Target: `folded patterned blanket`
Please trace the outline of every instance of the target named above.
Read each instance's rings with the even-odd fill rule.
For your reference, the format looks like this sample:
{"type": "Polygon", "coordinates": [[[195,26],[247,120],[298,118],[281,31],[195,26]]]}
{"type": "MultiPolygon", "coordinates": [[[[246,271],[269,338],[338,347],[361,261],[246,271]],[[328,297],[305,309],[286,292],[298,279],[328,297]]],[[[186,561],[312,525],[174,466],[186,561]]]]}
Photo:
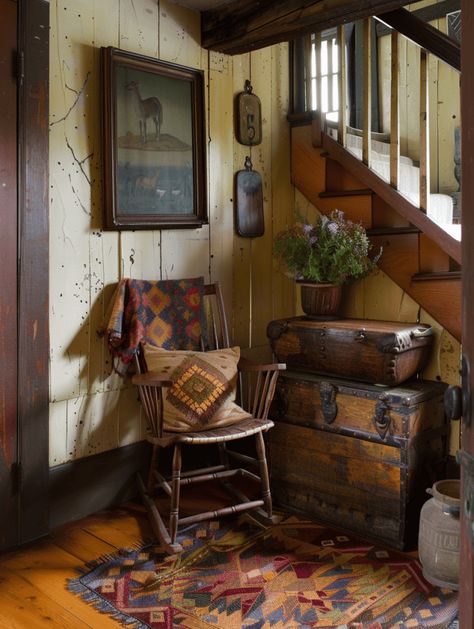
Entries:
{"type": "Polygon", "coordinates": [[[111,314],[103,330],[107,337],[110,350],[113,356],[120,358],[126,365],[133,359],[141,342],[146,342],[165,349],[199,350],[201,346],[201,338],[204,328],[204,314],[203,305],[204,281],[202,277],[177,280],[161,280],[153,281],[129,279],[123,279],[119,282],[112,301],[111,314]]]}

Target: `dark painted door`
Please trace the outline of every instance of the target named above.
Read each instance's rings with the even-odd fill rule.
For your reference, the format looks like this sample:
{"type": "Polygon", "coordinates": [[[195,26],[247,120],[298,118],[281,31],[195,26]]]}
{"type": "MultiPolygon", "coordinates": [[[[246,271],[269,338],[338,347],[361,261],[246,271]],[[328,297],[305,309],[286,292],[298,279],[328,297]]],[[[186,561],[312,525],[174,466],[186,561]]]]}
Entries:
{"type": "Polygon", "coordinates": [[[17,447],[17,292],[17,83],[15,75],[15,62],[17,43],[17,4],[12,0],[0,0],[0,203],[0,363],[1,367],[0,388],[0,550],[17,543],[18,519],[18,496],[16,479],[17,447]]]}
{"type": "Polygon", "coordinates": [[[462,498],[465,506],[462,510],[461,525],[460,623],[462,629],[470,629],[474,627],[474,494],[468,495],[470,478],[472,492],[474,492],[474,460],[468,457],[474,457],[474,279],[474,74],[472,65],[474,60],[474,3],[470,0],[462,0],[462,45],[461,53],[462,75],[461,87],[462,103],[462,237],[463,327],[462,331],[463,355],[468,366],[464,371],[464,384],[470,394],[470,402],[464,405],[464,413],[462,429],[462,448],[465,455],[461,473],[463,487],[462,498]],[[469,516],[469,511],[472,516],[472,521],[469,516]]]}

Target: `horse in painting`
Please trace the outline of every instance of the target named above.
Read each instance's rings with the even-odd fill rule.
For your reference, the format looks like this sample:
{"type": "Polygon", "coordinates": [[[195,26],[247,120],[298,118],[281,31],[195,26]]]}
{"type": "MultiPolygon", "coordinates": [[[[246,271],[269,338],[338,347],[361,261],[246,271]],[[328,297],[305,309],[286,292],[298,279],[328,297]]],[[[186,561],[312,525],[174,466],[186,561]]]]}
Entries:
{"type": "Polygon", "coordinates": [[[163,114],[161,102],[157,97],[153,96],[143,99],[141,97],[139,89],[139,83],[135,81],[131,81],[126,85],[126,89],[132,94],[134,107],[138,118],[139,124],[140,138],[142,143],[147,142],[147,122],[150,117],[155,126],[155,133],[154,140],[160,141],[161,128],[163,120],[163,114]]]}

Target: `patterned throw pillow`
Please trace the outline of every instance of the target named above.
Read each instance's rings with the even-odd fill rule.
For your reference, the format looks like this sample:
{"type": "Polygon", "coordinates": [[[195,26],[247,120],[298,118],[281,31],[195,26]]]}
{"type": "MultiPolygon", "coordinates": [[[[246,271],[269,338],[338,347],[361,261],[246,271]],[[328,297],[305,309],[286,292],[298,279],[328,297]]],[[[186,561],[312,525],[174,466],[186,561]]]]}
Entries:
{"type": "Polygon", "coordinates": [[[240,349],[236,347],[206,352],[180,351],[170,351],[144,343],[143,348],[148,371],[164,374],[173,382],[173,386],[166,389],[164,397],[164,430],[178,432],[200,431],[233,424],[252,416],[239,407],[235,402],[237,375],[237,366],[240,356],[240,349]]]}

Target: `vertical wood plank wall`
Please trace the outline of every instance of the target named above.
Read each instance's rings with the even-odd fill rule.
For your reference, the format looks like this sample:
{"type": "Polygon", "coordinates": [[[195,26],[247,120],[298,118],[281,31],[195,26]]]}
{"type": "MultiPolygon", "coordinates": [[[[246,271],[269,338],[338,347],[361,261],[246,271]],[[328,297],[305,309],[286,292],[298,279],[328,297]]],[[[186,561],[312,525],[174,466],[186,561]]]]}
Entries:
{"type": "Polygon", "coordinates": [[[51,0],[50,117],[50,292],[51,349],[50,364],[50,466],[141,440],[144,428],[135,391],[111,371],[111,362],[104,342],[95,335],[119,277],[152,278],[175,278],[199,275],[222,282],[227,311],[231,314],[234,341],[248,354],[256,358],[269,355],[265,329],[269,320],[294,313],[294,291],[292,282],[274,269],[271,253],[273,236],[293,218],[293,192],[290,184],[288,110],[288,47],[284,44],[235,58],[201,49],[199,15],[165,0],[100,0],[51,0]],[[209,224],[201,229],[184,230],[101,232],[99,105],[100,101],[99,48],[109,45],[204,70],[206,82],[206,112],[209,224]],[[262,175],[264,194],[265,236],[254,241],[233,235],[233,180],[235,171],[243,168],[245,155],[251,155],[254,166],[262,175]],[[233,99],[248,77],[262,102],[263,143],[250,149],[234,141],[233,99]]]}
{"type": "MultiPolygon", "coordinates": [[[[251,359],[269,358],[265,329],[269,320],[294,314],[296,297],[293,282],[276,269],[271,254],[273,236],[293,220],[294,208],[306,214],[307,202],[290,184],[289,128],[286,119],[288,104],[288,48],[283,44],[249,54],[231,57],[201,49],[199,15],[165,0],[100,0],[51,0],[50,175],[50,301],[51,305],[50,408],[50,466],[135,442],[144,436],[136,392],[112,372],[106,344],[95,336],[118,278],[176,278],[201,274],[208,280],[221,281],[235,341],[251,359]],[[209,225],[197,230],[101,232],[99,105],[99,47],[110,45],[204,70],[206,79],[206,110],[209,225]],[[265,236],[252,240],[235,236],[233,226],[233,173],[243,168],[246,155],[250,155],[263,180],[265,236]],[[263,144],[250,148],[235,142],[233,124],[233,97],[242,90],[247,77],[262,102],[263,144]]],[[[370,318],[429,321],[437,328],[437,344],[426,377],[456,381],[460,345],[428,318],[410,298],[382,273],[349,289],[345,313],[370,318]]],[[[443,142],[450,143],[450,131],[443,131],[443,142]]]]}
{"type": "MultiPolygon", "coordinates": [[[[454,129],[461,125],[460,114],[460,91],[459,86],[460,74],[446,64],[429,55],[428,71],[429,75],[429,117],[430,139],[430,191],[450,194],[459,188],[454,175],[454,129]]],[[[420,56],[419,47],[400,36],[399,40],[400,94],[400,154],[419,160],[420,134],[418,117],[412,113],[419,111],[420,87],[420,56]]],[[[391,42],[390,34],[378,38],[378,55],[381,77],[379,83],[380,116],[382,131],[390,133],[390,84],[391,42]]],[[[446,34],[447,24],[446,17],[430,23],[446,34]]],[[[407,9],[413,11],[431,4],[431,0],[408,5],[407,9]]]]}

